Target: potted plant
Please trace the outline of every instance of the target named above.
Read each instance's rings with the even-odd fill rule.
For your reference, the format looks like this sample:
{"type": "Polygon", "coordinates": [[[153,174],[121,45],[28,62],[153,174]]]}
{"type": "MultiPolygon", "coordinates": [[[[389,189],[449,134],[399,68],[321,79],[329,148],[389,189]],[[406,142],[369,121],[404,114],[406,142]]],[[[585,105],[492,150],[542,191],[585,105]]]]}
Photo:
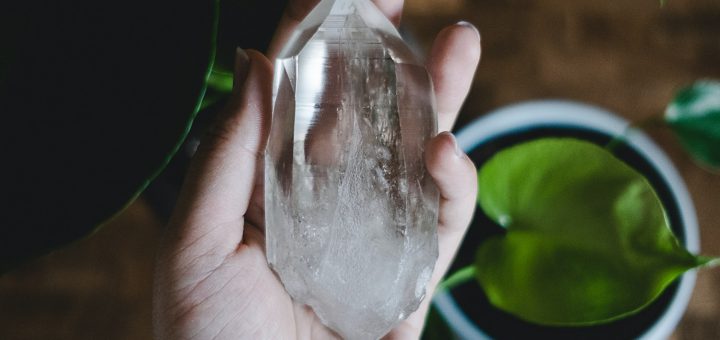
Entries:
{"type": "MultiPolygon", "coordinates": [[[[665,154],[648,137],[629,122],[601,108],[565,101],[539,101],[513,105],[496,111],[475,121],[458,134],[458,142],[479,168],[479,205],[469,231],[447,278],[434,298],[435,317],[444,319],[453,333],[460,338],[516,338],[528,335],[557,338],[661,338],[670,335],[686,308],[695,280],[695,273],[687,270],[713,262],[711,258],[695,256],[699,250],[698,227],[692,202],[683,181],[665,154]]],[[[665,118],[691,152],[707,167],[717,166],[717,151],[711,146],[717,139],[720,87],[715,83],[703,82],[681,92],[668,109],[665,118]]],[[[437,320],[429,320],[429,328],[435,327],[437,320]]]]}

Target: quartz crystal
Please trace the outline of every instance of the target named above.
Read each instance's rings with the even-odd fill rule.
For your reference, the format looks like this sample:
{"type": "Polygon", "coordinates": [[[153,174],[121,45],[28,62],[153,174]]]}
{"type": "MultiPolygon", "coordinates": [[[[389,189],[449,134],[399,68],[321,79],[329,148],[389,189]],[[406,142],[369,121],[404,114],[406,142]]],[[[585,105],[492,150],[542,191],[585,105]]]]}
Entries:
{"type": "Polygon", "coordinates": [[[424,165],[423,151],[426,141],[436,134],[437,124],[431,79],[423,65],[412,53],[388,19],[369,0],[322,0],[295,30],[275,63],[272,125],[265,158],[265,200],[267,256],[269,262],[294,300],[310,306],[325,324],[346,339],[378,339],[419,307],[437,258],[437,226],[438,192],[424,165]]]}

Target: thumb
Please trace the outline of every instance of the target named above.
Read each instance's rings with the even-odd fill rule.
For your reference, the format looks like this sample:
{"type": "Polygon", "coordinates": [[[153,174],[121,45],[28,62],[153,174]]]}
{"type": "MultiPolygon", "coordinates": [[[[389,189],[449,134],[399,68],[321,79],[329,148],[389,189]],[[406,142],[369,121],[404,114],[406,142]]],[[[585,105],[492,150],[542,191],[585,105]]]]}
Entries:
{"type": "MultiPolygon", "coordinates": [[[[255,182],[256,172],[256,164],[261,161],[270,122],[271,108],[272,64],[258,51],[244,51],[238,48],[236,57],[235,76],[232,96],[216,123],[202,141],[193,159],[170,225],[190,226],[190,233],[201,235],[216,233],[225,236],[236,234],[218,226],[225,225],[229,228],[238,228],[238,224],[229,222],[241,221],[247,209],[255,182]]],[[[243,235],[239,235],[238,243],[243,235]]]]}

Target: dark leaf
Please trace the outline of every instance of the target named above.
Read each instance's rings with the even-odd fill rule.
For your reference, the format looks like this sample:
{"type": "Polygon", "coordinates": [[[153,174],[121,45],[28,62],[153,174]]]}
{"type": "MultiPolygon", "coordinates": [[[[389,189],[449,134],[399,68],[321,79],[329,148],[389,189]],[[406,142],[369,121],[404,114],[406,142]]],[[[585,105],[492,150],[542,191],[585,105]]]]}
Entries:
{"type": "Polygon", "coordinates": [[[199,103],[211,61],[215,6],[213,1],[53,1],[16,1],[0,10],[2,46],[0,70],[0,110],[2,114],[3,199],[0,226],[0,271],[20,261],[83,237],[133,199],[170,158],[186,133],[199,103]]]}
{"type": "Polygon", "coordinates": [[[665,120],[680,139],[685,148],[700,163],[716,170],[720,170],[720,82],[706,80],[697,82],[691,86],[680,91],[666,109],[665,120]]]}

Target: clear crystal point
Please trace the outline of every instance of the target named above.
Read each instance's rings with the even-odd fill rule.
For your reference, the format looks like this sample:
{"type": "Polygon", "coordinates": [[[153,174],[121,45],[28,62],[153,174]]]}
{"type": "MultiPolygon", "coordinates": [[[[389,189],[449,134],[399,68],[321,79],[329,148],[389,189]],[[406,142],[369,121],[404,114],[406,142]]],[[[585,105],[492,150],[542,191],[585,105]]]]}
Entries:
{"type": "Polygon", "coordinates": [[[437,190],[424,165],[423,152],[425,142],[436,134],[437,122],[431,81],[424,67],[405,44],[389,20],[369,0],[323,0],[299,25],[275,63],[272,127],[266,152],[265,175],[266,241],[268,261],[294,300],[311,306],[325,324],[347,339],[378,339],[418,308],[437,258],[437,190]]]}

